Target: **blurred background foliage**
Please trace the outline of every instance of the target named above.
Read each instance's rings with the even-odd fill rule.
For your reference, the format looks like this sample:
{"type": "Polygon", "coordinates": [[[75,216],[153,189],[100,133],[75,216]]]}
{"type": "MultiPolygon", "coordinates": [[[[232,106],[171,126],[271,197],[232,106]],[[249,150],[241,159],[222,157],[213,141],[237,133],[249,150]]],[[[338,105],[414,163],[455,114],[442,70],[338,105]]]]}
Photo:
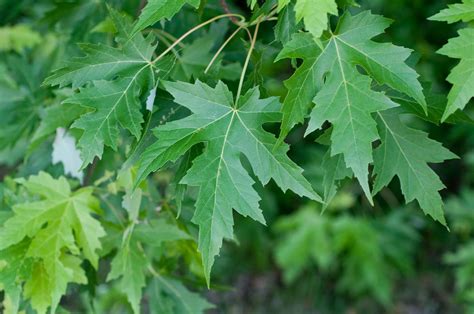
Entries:
{"type": "MultiPolygon", "coordinates": [[[[448,187],[443,191],[449,230],[423,216],[414,203],[405,207],[397,184],[393,184],[375,199],[375,207],[371,207],[362,196],[357,184],[348,180],[324,213],[317,204],[301,199],[290,193],[283,194],[271,184],[262,190],[262,206],[267,222],[266,227],[247,219],[236,217],[236,242],[225,244],[215,266],[212,290],[203,292],[215,306],[214,313],[474,313],[474,125],[470,123],[432,125],[416,118],[406,122],[418,125],[461,158],[438,165],[434,168],[448,187]]],[[[111,24],[108,20],[105,2],[136,17],[142,4],[137,0],[68,0],[0,0],[0,123],[3,127],[0,136],[0,175],[25,176],[44,170],[54,174],[62,174],[62,166],[51,162],[52,131],[38,128],[41,119],[72,91],[67,89],[53,90],[40,84],[65,56],[78,55],[77,42],[111,42],[111,24]]],[[[358,0],[361,7],[393,19],[394,23],[380,40],[387,40],[415,50],[413,61],[423,81],[433,82],[431,88],[442,96],[450,89],[445,80],[455,61],[435,53],[462,26],[427,21],[427,18],[454,1],[430,0],[358,0]]],[[[260,84],[265,95],[285,95],[282,81],[290,76],[293,70],[290,61],[273,62],[280,48],[274,39],[273,24],[264,24],[252,60],[253,74],[246,84],[260,84]]],[[[216,48],[231,31],[230,22],[225,20],[189,39],[180,51],[182,66],[171,75],[175,79],[199,78],[216,48]]],[[[87,311],[91,303],[101,313],[120,313],[130,311],[118,287],[99,285],[92,301],[87,290],[80,290],[79,298],[72,294],[63,301],[64,308],[72,312],[87,311]]],[[[304,128],[295,129],[286,140],[292,144],[291,157],[305,168],[305,174],[317,189],[322,179],[321,163],[326,147],[314,143],[314,136],[301,140],[304,128]]],[[[201,270],[194,243],[184,241],[159,248],[154,254],[172,256],[159,268],[173,270],[183,268],[183,255],[186,262],[184,268],[199,275],[201,270]]],[[[107,150],[109,163],[98,163],[91,180],[99,180],[112,197],[101,197],[104,208],[120,207],[119,198],[112,198],[119,186],[107,185],[108,175],[122,164],[129,143],[125,142],[118,155],[107,150]]],[[[189,7],[174,17],[179,22],[166,25],[167,32],[178,36],[207,17],[223,13],[218,1],[209,0],[198,16],[189,7]]],[[[239,66],[232,63],[244,59],[246,43],[238,38],[226,49],[227,66],[220,69],[226,79],[231,80],[239,75],[239,66]]],[[[172,185],[172,171],[155,174],[156,186],[150,187],[148,198],[152,204],[160,204],[166,212],[168,187],[172,185]]],[[[188,222],[193,212],[193,191],[184,199],[182,217],[188,222]]],[[[249,14],[245,1],[229,1],[231,11],[249,14]]],[[[156,103],[161,111],[171,106],[168,95],[158,95],[156,103]]],[[[204,288],[203,280],[197,275],[188,282],[204,288]]],[[[0,200],[9,199],[9,188],[2,187],[0,200]]],[[[118,239],[121,233],[111,225],[107,232],[118,239]]],[[[114,237],[110,236],[104,254],[113,249],[114,237]]],[[[156,115],[156,125],[169,112],[163,111],[156,115]]],[[[151,283],[146,293],[157,293],[151,283]]],[[[466,114],[473,116],[471,105],[466,114]]]]}

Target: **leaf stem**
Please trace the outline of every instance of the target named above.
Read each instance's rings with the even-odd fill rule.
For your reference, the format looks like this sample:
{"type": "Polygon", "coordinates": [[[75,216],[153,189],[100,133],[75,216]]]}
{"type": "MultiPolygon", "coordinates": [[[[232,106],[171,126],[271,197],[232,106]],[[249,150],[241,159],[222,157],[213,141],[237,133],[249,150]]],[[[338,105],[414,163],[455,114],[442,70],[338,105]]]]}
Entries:
{"type": "Polygon", "coordinates": [[[251,45],[244,64],[240,79],[236,98],[235,102],[235,106],[237,106],[242,91],[243,83],[250,59],[255,46],[256,40],[258,34],[260,23],[260,18],[258,18],[257,21],[254,33],[252,37],[251,45]]]}
{"type": "MultiPolygon", "coordinates": [[[[177,40],[177,38],[171,34],[161,29],[154,29],[154,32],[161,35],[165,37],[173,42],[177,40]]],[[[181,41],[179,44],[181,47],[185,47],[185,43],[184,45],[181,41]]]]}
{"type": "MultiPolygon", "coordinates": [[[[172,44],[166,37],[159,33],[156,33],[157,38],[163,42],[167,47],[170,47],[172,44]]],[[[172,51],[175,56],[179,59],[181,57],[175,47],[174,49],[173,47],[172,51]]],[[[181,44],[180,46],[182,47],[181,44]]]]}
{"type": "MultiPolygon", "coordinates": [[[[218,57],[223,50],[234,37],[244,28],[246,28],[242,25],[241,25],[233,32],[221,46],[215,54],[214,56],[206,68],[204,72],[206,74],[218,57]]],[[[252,37],[249,38],[252,39],[252,37]]]]}
{"type": "MultiPolygon", "coordinates": [[[[221,7],[223,8],[224,12],[228,13],[232,13],[226,1],[227,0],[220,0],[221,7]]],[[[237,21],[236,17],[229,17],[230,21],[235,24],[238,25],[238,19],[237,21]]]]}
{"type": "Polygon", "coordinates": [[[210,19],[194,27],[188,31],[180,37],[169,47],[151,62],[153,64],[155,63],[162,58],[169,52],[177,45],[181,43],[184,39],[194,32],[207,25],[217,20],[228,17],[233,16],[237,17],[241,19],[240,24],[245,25],[245,19],[242,15],[238,14],[223,14],[210,19]]]}

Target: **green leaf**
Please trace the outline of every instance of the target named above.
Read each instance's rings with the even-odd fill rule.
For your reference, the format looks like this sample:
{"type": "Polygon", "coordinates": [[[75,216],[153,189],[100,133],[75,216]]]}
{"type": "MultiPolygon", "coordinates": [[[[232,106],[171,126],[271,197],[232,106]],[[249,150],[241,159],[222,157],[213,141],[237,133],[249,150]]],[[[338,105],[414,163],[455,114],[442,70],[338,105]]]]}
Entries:
{"type": "Polygon", "coordinates": [[[177,103],[188,108],[193,114],[183,119],[171,122],[159,127],[154,131],[159,140],[147,149],[142,156],[139,167],[139,181],[144,179],[148,174],[161,168],[169,162],[174,162],[194,145],[203,142],[207,143],[204,152],[194,160],[193,165],[180,183],[199,187],[199,193],[196,205],[196,211],[192,221],[200,226],[199,239],[199,249],[202,254],[206,278],[209,282],[211,268],[224,238],[233,239],[233,223],[232,208],[244,216],[248,216],[264,224],[264,219],[258,204],[261,199],[251,185],[255,184],[243,166],[240,159],[242,154],[247,157],[255,174],[265,186],[272,177],[282,190],[292,189],[295,193],[317,200],[321,200],[301,174],[302,170],[286,156],[288,148],[285,144],[275,149],[276,138],[262,129],[263,123],[280,121],[279,104],[277,98],[259,99],[259,89],[252,89],[235,104],[231,91],[220,81],[214,89],[198,81],[194,84],[166,82],[165,87],[174,97],[177,103]]]}
{"type": "Polygon", "coordinates": [[[321,88],[328,68],[336,59],[342,59],[349,69],[351,65],[360,65],[373,78],[380,84],[385,84],[396,90],[413,98],[425,109],[426,107],[421,85],[417,80],[417,73],[408,67],[404,62],[409,55],[409,50],[386,43],[375,43],[369,39],[380,34],[389,24],[389,20],[379,16],[373,15],[368,12],[362,12],[356,16],[344,15],[339,22],[338,33],[334,34],[324,42],[325,48],[322,52],[320,47],[309,34],[295,34],[290,42],[286,44],[275,61],[285,58],[296,58],[303,59],[303,63],[285,83],[288,93],[283,104],[283,116],[280,137],[281,142],[296,124],[302,123],[312,105],[313,99],[321,88]],[[335,50],[336,46],[340,52],[339,58],[335,50]]]}
{"type": "Polygon", "coordinates": [[[64,66],[54,71],[52,75],[45,80],[44,84],[51,85],[58,85],[61,87],[70,85],[74,88],[82,86],[88,82],[101,79],[106,80],[112,79],[118,75],[137,72],[148,64],[149,59],[153,52],[153,47],[148,44],[142,45],[138,48],[142,53],[135,49],[131,49],[128,45],[121,48],[115,48],[99,44],[80,44],[81,51],[87,55],[83,57],[76,57],[64,64],[64,66]]]}
{"type": "Polygon", "coordinates": [[[39,176],[33,176],[23,183],[26,189],[32,194],[40,196],[42,200],[20,204],[13,206],[14,216],[5,222],[4,226],[0,230],[0,249],[4,249],[21,241],[27,236],[33,239],[29,248],[29,255],[39,257],[50,258],[54,252],[54,257],[58,257],[62,248],[67,247],[76,254],[78,245],[84,255],[94,267],[97,267],[98,257],[97,252],[101,247],[99,239],[105,235],[104,231],[99,222],[90,213],[97,211],[98,201],[92,194],[92,189],[84,188],[72,193],[65,177],[55,180],[48,173],[40,172],[39,176]],[[51,243],[51,246],[44,247],[44,243],[51,243]]]}
{"type": "Polygon", "coordinates": [[[290,283],[294,282],[310,264],[311,259],[315,261],[318,267],[324,270],[328,268],[334,259],[333,245],[331,237],[330,222],[327,216],[322,215],[313,208],[309,206],[303,208],[293,215],[278,220],[275,226],[275,231],[279,234],[284,236],[275,249],[276,260],[278,264],[284,271],[284,276],[285,282],[290,283]]]}
{"type": "MultiPolygon", "coordinates": [[[[178,81],[189,81],[193,78],[196,79],[200,79],[206,75],[203,73],[215,54],[211,52],[216,43],[216,34],[211,31],[209,33],[196,39],[190,44],[184,47],[180,52],[175,52],[176,60],[176,65],[173,69],[171,76],[172,79],[178,81]]],[[[222,65],[222,55],[220,55],[214,62],[208,73],[208,77],[211,77],[216,80],[221,79],[235,80],[239,78],[241,71],[241,67],[239,63],[231,63],[226,65],[222,65]]],[[[219,27],[223,28],[225,27],[225,23],[221,23],[219,27]]]]}
{"type": "Polygon", "coordinates": [[[26,48],[31,48],[38,44],[42,41],[40,34],[33,30],[27,25],[17,24],[18,25],[0,27],[0,51],[8,51],[12,50],[20,53],[26,48]]]}
{"type": "Polygon", "coordinates": [[[290,41],[293,35],[297,30],[297,26],[296,19],[294,11],[294,6],[295,5],[291,4],[286,7],[279,13],[279,17],[277,23],[275,27],[275,38],[283,44],[285,44],[290,41]]]}
{"type": "Polygon", "coordinates": [[[72,126],[84,130],[83,134],[78,142],[84,166],[92,162],[95,156],[102,156],[104,145],[117,149],[118,140],[121,127],[125,128],[138,140],[141,134],[141,125],[144,120],[141,112],[140,91],[140,71],[135,76],[110,82],[106,81],[95,81],[93,86],[81,89],[80,92],[69,98],[64,102],[80,105],[93,110],[77,119],[72,126]]]}
{"type": "Polygon", "coordinates": [[[425,106],[421,85],[417,80],[417,74],[404,63],[409,54],[408,50],[388,44],[380,44],[372,42],[370,38],[379,34],[388,26],[389,21],[381,17],[364,12],[353,17],[349,14],[344,15],[338,25],[338,32],[329,39],[315,66],[320,76],[317,80],[322,81],[325,74],[329,73],[314,99],[315,107],[312,112],[307,134],[322,127],[325,121],[331,122],[333,129],[331,136],[331,155],[343,154],[346,166],[352,169],[367,197],[371,202],[371,195],[368,180],[368,167],[372,160],[372,143],[379,138],[375,121],[372,117],[372,113],[381,111],[397,106],[389,98],[382,93],[371,89],[372,81],[369,76],[361,74],[354,64],[358,64],[380,83],[386,84],[415,97],[425,106]]]}
{"type": "Polygon", "coordinates": [[[143,9],[140,15],[139,19],[133,29],[133,33],[137,33],[145,28],[154,24],[165,18],[166,19],[171,19],[176,13],[180,11],[185,4],[189,4],[198,9],[201,0],[150,0],[147,4],[143,9]]]}
{"type": "Polygon", "coordinates": [[[106,235],[99,222],[90,215],[98,209],[98,202],[92,195],[92,189],[84,188],[72,193],[68,183],[64,177],[57,180],[43,172],[37,176],[33,176],[22,183],[28,192],[42,199],[38,201],[18,204],[13,207],[14,215],[6,221],[0,231],[0,250],[6,249],[21,242],[26,238],[31,239],[25,256],[36,260],[32,274],[26,279],[25,290],[25,297],[30,298],[33,306],[38,312],[44,313],[50,305],[53,313],[62,295],[66,293],[67,284],[71,282],[82,283],[87,283],[83,270],[79,267],[82,261],[78,256],[82,254],[96,269],[98,265],[98,252],[101,248],[100,238],[106,235]]]}
{"type": "Polygon", "coordinates": [[[73,256],[61,256],[60,260],[37,263],[33,266],[32,275],[26,282],[24,288],[24,296],[30,299],[32,307],[40,313],[46,313],[48,307],[51,306],[51,313],[55,312],[61,296],[65,294],[68,283],[74,283],[85,284],[88,282],[84,272],[80,266],[81,260],[73,256]]]}
{"type": "Polygon", "coordinates": [[[143,223],[134,225],[133,229],[129,229],[125,231],[126,237],[124,243],[118,248],[118,252],[113,259],[111,265],[111,270],[107,277],[107,281],[119,279],[118,284],[121,290],[126,296],[133,309],[134,313],[140,313],[140,304],[142,297],[142,290],[146,283],[145,272],[149,265],[149,261],[141,247],[142,243],[149,246],[154,247],[166,242],[192,239],[189,235],[176,226],[168,224],[165,220],[151,220],[148,225],[143,223]]]}
{"type": "Polygon", "coordinates": [[[315,84],[317,77],[316,65],[321,52],[321,50],[310,34],[304,33],[295,33],[292,38],[284,47],[276,59],[276,61],[286,58],[299,58],[304,60],[301,65],[289,79],[283,82],[288,91],[283,103],[282,113],[283,113],[280,137],[281,142],[287,136],[289,132],[295,125],[303,122],[309,111],[312,106],[312,101],[317,92],[317,85],[315,84]]]}
{"type": "Polygon", "coordinates": [[[316,105],[311,114],[307,134],[322,127],[325,121],[331,122],[333,129],[331,136],[331,156],[343,154],[346,167],[351,168],[362,187],[367,198],[372,202],[371,194],[368,182],[368,166],[373,161],[372,154],[372,143],[379,138],[375,121],[371,114],[397,106],[384,94],[371,89],[372,82],[371,77],[381,84],[385,84],[416,99],[426,108],[421,85],[417,80],[418,76],[414,70],[407,66],[404,62],[411,52],[407,49],[388,44],[375,43],[369,39],[379,34],[390,24],[388,20],[380,16],[373,15],[369,12],[363,12],[353,17],[348,13],[342,17],[337,28],[337,33],[330,37],[316,63],[315,67],[317,72],[316,83],[320,88],[314,99],[316,105]],[[356,65],[362,66],[368,75],[361,74],[356,65]]]}
{"type": "Polygon", "coordinates": [[[447,159],[452,159],[457,157],[437,142],[428,138],[426,133],[407,127],[401,123],[397,110],[390,110],[377,115],[382,144],[374,152],[374,172],[375,176],[374,193],[378,192],[392,180],[395,175],[399,178],[402,191],[407,203],[416,199],[423,211],[444,225],[446,224],[442,207],[443,203],[439,191],[445,187],[434,171],[429,167],[427,163],[439,163],[447,159]]]}
{"type": "Polygon", "coordinates": [[[343,255],[343,271],[337,283],[337,288],[343,291],[347,291],[356,296],[364,296],[371,295],[382,304],[386,305],[390,304],[392,293],[391,293],[393,282],[391,278],[393,271],[391,265],[387,261],[384,250],[388,244],[381,241],[382,236],[377,231],[369,220],[350,216],[344,216],[334,222],[332,228],[334,236],[333,243],[333,250],[343,255]]]}
{"type": "MultiPolygon", "coordinates": [[[[474,56],[472,52],[474,48],[474,28],[468,26],[468,28],[462,29],[458,32],[459,36],[449,40],[450,41],[437,52],[452,58],[461,60],[452,70],[447,79],[453,86],[448,96],[448,103],[445,111],[442,117],[442,123],[457,110],[463,110],[472,97],[474,97],[474,56]]],[[[430,20],[443,21],[449,23],[453,23],[461,21],[466,22],[470,22],[474,20],[474,0],[463,0],[463,3],[452,4],[437,14],[429,18],[430,20]]]]}
{"type": "Polygon", "coordinates": [[[21,69],[16,69],[21,59],[14,58],[8,60],[8,68],[0,63],[0,150],[14,146],[21,138],[24,134],[28,134],[31,127],[35,124],[37,116],[38,104],[33,101],[30,92],[22,86],[24,82],[15,82],[12,74],[21,69]]]}
{"type": "Polygon", "coordinates": [[[158,275],[154,277],[149,286],[148,291],[150,303],[150,309],[152,314],[192,314],[205,313],[206,310],[213,308],[213,305],[208,302],[198,294],[190,291],[182,284],[176,280],[158,275]]]}
{"type": "Polygon", "coordinates": [[[53,74],[45,80],[44,84],[64,86],[70,85],[74,88],[82,86],[86,83],[98,80],[111,80],[118,76],[133,77],[137,73],[142,71],[147,68],[152,69],[150,62],[156,46],[151,44],[154,39],[151,35],[145,39],[141,34],[131,36],[131,19],[110,8],[110,16],[118,32],[116,40],[120,45],[118,48],[111,47],[100,44],[78,44],[85,56],[72,58],[72,60],[65,62],[63,66],[53,72],[53,74]]]}
{"type": "Polygon", "coordinates": [[[305,27],[315,38],[319,38],[323,32],[328,26],[328,14],[334,15],[338,14],[336,0],[297,0],[295,7],[296,21],[304,20],[305,27]]]}
{"type": "Polygon", "coordinates": [[[140,224],[135,228],[133,236],[135,237],[135,239],[146,244],[150,246],[156,246],[168,241],[188,240],[193,239],[187,233],[180,229],[176,226],[168,223],[164,220],[153,220],[148,224],[140,224]]]}
{"type": "Polygon", "coordinates": [[[129,19],[112,10],[110,14],[119,33],[117,39],[118,43],[122,44],[120,48],[114,48],[101,45],[86,44],[82,46],[82,50],[86,53],[86,57],[76,58],[69,62],[62,68],[56,71],[46,80],[46,84],[65,86],[70,84],[74,87],[79,87],[89,82],[93,82],[63,102],[70,104],[77,104],[89,109],[90,111],[76,120],[73,127],[85,130],[78,143],[83,161],[83,167],[92,162],[95,157],[101,157],[104,149],[104,144],[116,150],[121,128],[126,128],[137,140],[141,134],[143,118],[141,111],[142,106],[140,97],[153,86],[157,75],[161,75],[161,69],[162,63],[168,64],[167,58],[162,59],[155,63],[151,61],[155,47],[152,43],[152,36],[146,39],[140,34],[131,37],[131,27],[129,19]]]}
{"type": "Polygon", "coordinates": [[[144,270],[148,267],[148,262],[142,250],[139,249],[137,242],[133,241],[134,242],[128,242],[121,248],[119,250],[117,254],[112,261],[111,270],[107,277],[107,281],[108,281],[120,278],[119,283],[120,290],[126,295],[128,300],[132,307],[134,313],[140,313],[140,303],[142,295],[142,289],[146,286],[144,270]]]}
{"type": "Polygon", "coordinates": [[[449,23],[454,23],[459,21],[468,22],[474,20],[474,0],[464,0],[460,3],[452,4],[448,5],[448,8],[444,9],[437,14],[428,19],[438,21],[443,21],[449,23]]]}
{"type": "Polygon", "coordinates": [[[324,155],[324,157],[321,166],[324,170],[323,183],[323,191],[324,199],[323,211],[327,207],[336,195],[338,188],[337,183],[343,179],[352,177],[353,174],[351,170],[346,167],[343,154],[339,154],[335,156],[331,156],[330,150],[324,155]]]}
{"type": "Polygon", "coordinates": [[[20,295],[22,288],[18,283],[21,279],[25,280],[31,272],[32,263],[32,259],[26,256],[28,245],[28,241],[22,241],[22,242],[0,251],[0,290],[4,291],[6,297],[8,297],[12,308],[11,313],[16,313],[18,310],[20,299],[20,295]]]}
{"type": "Polygon", "coordinates": [[[441,120],[444,121],[457,110],[462,110],[474,95],[474,56],[473,52],[474,48],[474,28],[467,28],[459,31],[459,36],[449,40],[447,44],[437,52],[452,58],[460,59],[460,61],[452,70],[447,79],[453,86],[448,95],[448,104],[441,120]]]}
{"type": "MultiPolygon", "coordinates": [[[[410,113],[415,115],[419,118],[436,125],[440,124],[442,117],[447,105],[447,95],[432,90],[429,84],[425,84],[427,107],[427,115],[415,100],[401,93],[394,91],[388,91],[387,94],[391,99],[402,107],[406,113],[410,113]]],[[[473,123],[473,119],[471,118],[465,113],[461,111],[457,111],[446,119],[446,123],[454,124],[459,123],[473,123]]]]}
{"type": "MultiPolygon", "coordinates": [[[[296,20],[296,22],[303,20],[305,25],[306,30],[310,32],[316,39],[321,37],[322,33],[328,28],[328,14],[337,15],[338,13],[337,4],[335,0],[297,0],[294,9],[296,20]]],[[[281,11],[286,14],[284,10],[289,4],[291,7],[290,0],[279,0],[278,5],[278,11],[281,11]]]]}
{"type": "Polygon", "coordinates": [[[60,103],[46,108],[40,124],[33,135],[32,140],[32,144],[39,141],[44,138],[54,133],[58,127],[67,127],[82,114],[86,113],[85,108],[71,104],[64,103],[60,103]]]}

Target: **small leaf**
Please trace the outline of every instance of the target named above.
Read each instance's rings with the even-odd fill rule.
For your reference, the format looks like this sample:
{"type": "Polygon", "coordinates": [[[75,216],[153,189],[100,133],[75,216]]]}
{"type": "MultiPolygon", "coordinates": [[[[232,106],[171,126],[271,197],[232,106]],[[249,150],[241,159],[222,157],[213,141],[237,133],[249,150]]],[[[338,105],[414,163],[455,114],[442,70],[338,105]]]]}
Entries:
{"type": "Polygon", "coordinates": [[[108,281],[120,278],[119,285],[121,290],[126,295],[128,300],[132,307],[134,313],[140,313],[140,303],[142,295],[142,288],[146,286],[144,272],[148,264],[146,257],[142,251],[138,247],[136,242],[126,243],[122,248],[120,248],[117,254],[112,261],[111,270],[107,277],[107,281],[108,281]]]}
{"type": "Polygon", "coordinates": [[[462,3],[457,3],[448,5],[448,8],[444,9],[437,14],[428,19],[438,21],[443,21],[449,23],[454,23],[459,21],[468,22],[474,20],[474,0],[463,0],[462,3]]]}
{"type": "Polygon", "coordinates": [[[185,4],[189,4],[198,9],[201,0],[149,0],[147,4],[142,11],[139,19],[133,29],[133,33],[137,33],[145,28],[154,24],[164,19],[171,19],[185,4]]]}
{"type": "Polygon", "coordinates": [[[190,291],[182,284],[176,280],[158,275],[151,282],[148,290],[152,314],[194,314],[205,313],[205,311],[213,308],[213,305],[208,302],[198,294],[190,291]]]}

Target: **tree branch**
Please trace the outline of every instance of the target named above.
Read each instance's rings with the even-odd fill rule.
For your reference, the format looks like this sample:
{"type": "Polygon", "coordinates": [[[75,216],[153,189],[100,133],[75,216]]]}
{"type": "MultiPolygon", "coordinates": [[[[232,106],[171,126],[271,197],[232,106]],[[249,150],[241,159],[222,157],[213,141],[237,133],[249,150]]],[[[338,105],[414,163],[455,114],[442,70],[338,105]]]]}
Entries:
{"type": "MultiPolygon", "coordinates": [[[[227,0],[220,0],[221,7],[223,8],[224,12],[228,14],[232,14],[232,13],[226,1],[227,0]]],[[[233,16],[229,16],[229,18],[233,23],[237,25],[238,24],[238,20],[237,17],[233,16]]]]}

